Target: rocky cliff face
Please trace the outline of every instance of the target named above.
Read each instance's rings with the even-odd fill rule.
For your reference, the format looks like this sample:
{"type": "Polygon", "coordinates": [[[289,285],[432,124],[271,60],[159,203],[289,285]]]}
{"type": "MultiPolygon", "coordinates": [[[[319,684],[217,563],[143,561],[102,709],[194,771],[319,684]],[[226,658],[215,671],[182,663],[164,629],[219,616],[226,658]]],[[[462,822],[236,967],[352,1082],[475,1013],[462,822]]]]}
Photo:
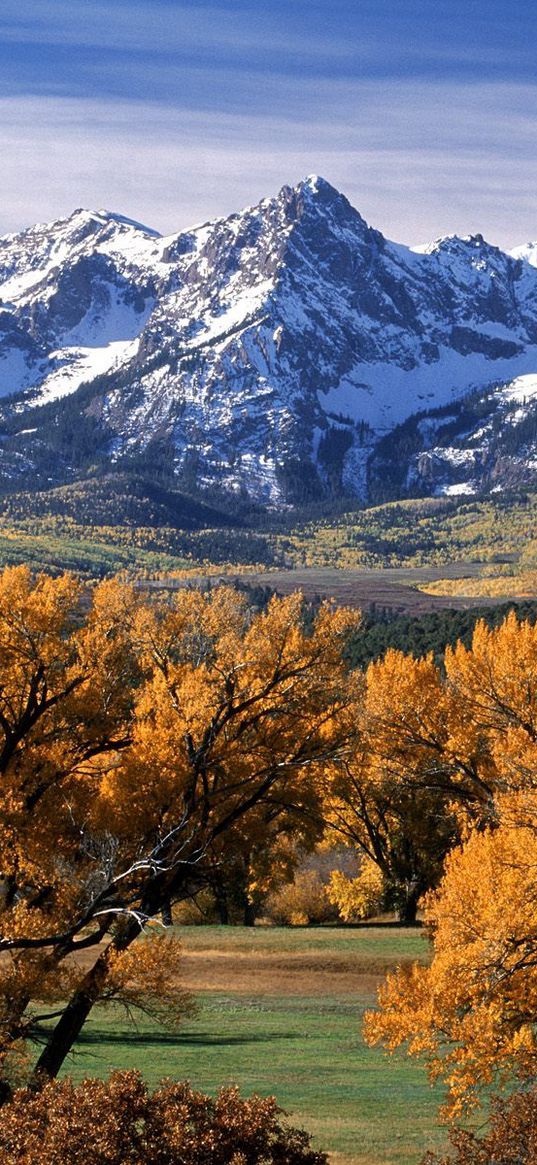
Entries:
{"type": "MultiPolygon", "coordinates": [[[[214,486],[272,504],[346,492],[361,496],[381,479],[390,460],[390,434],[395,433],[399,469],[405,463],[401,489],[442,490],[454,484],[452,469],[439,470],[433,428],[422,425],[425,413],[456,406],[468,394],[481,394],[483,412],[497,413],[498,393],[517,378],[537,375],[537,248],[530,244],[509,256],[477,237],[443,239],[418,252],[387,241],[327,182],[313,176],[248,210],[167,238],[118,215],[78,211],[68,219],[0,239],[0,473],[6,485],[47,484],[85,474],[89,465],[145,463],[189,486],[214,486]],[[398,427],[415,417],[411,452],[402,458],[398,427]]],[[[516,404],[525,417],[533,412],[533,391],[516,404]]],[[[530,464],[532,444],[526,440],[515,455],[530,464]]]]}

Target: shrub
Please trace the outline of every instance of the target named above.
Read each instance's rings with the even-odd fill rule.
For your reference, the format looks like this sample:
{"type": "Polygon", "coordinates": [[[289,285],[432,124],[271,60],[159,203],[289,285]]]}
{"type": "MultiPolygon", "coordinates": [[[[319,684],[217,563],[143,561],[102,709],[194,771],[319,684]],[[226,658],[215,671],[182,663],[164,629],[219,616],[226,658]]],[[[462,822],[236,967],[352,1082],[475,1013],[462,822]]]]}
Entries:
{"type": "Polygon", "coordinates": [[[218,921],[214,896],[210,889],[202,889],[193,897],[185,900],[174,905],[172,915],[174,924],[184,926],[195,926],[211,924],[218,921]]]}
{"type": "Polygon", "coordinates": [[[454,1152],[446,1157],[440,1158],[428,1152],[421,1165],[533,1165],[537,1160],[537,1087],[526,1090],[516,1093],[508,1101],[497,1101],[493,1106],[489,1131],[484,1138],[478,1138],[475,1134],[459,1129],[452,1132],[450,1138],[454,1152]]]}
{"type": "Polygon", "coordinates": [[[311,869],[296,874],[292,882],[283,886],[268,897],[265,909],[266,917],[278,925],[303,925],[328,921],[334,918],[334,912],[331,907],[326,890],[319,874],[311,869]]]}
{"type": "Polygon", "coordinates": [[[50,1082],[39,1094],[21,1089],[3,1109],[0,1125],[0,1159],[3,1165],[89,1165],[155,1165],[327,1165],[326,1154],[312,1150],[308,1134],[281,1123],[282,1112],[273,1098],[241,1098],[236,1088],[223,1088],[215,1099],[192,1090],[188,1083],[164,1082],[152,1096],[138,1072],[115,1072],[108,1081],[87,1080],[77,1086],[68,1080],[50,1082]]]}

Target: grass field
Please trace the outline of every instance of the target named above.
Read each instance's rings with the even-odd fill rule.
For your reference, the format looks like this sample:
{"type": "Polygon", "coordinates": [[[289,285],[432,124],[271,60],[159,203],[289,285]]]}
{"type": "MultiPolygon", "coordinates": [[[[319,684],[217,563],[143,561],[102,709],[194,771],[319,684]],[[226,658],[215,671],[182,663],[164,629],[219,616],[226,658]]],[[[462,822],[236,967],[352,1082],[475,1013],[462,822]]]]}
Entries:
{"type": "MultiPolygon", "coordinates": [[[[227,577],[230,581],[245,581],[250,585],[268,587],[283,595],[301,591],[307,599],[314,600],[320,596],[332,598],[339,604],[366,611],[373,606],[388,609],[394,613],[417,616],[436,610],[473,607],[490,604],[494,600],[478,593],[467,596],[462,585],[462,594],[453,596],[431,591],[437,580],[447,586],[453,579],[455,589],[461,579],[469,579],[471,584],[480,577],[481,564],[472,562],[457,562],[439,567],[409,567],[377,569],[351,569],[307,567],[287,570],[251,571],[245,576],[234,576],[232,570],[227,577]]],[[[184,579],[164,578],[141,584],[151,590],[174,590],[194,585],[203,585],[207,580],[201,575],[184,579]]]]}
{"type": "Polygon", "coordinates": [[[425,1148],[444,1143],[444,1131],[438,1127],[436,1113],[439,1097],[429,1086],[422,1070],[401,1056],[390,1060],[381,1051],[366,1049],[360,1033],[363,1010],[374,1002],[376,987],[386,971],[399,962],[428,956],[426,942],[420,930],[381,926],[346,929],[183,928],[185,955],[181,979],[197,996],[200,1010],[177,1034],[159,1030],[145,1019],[135,1032],[121,1013],[101,1011],[87,1027],[68,1071],[77,1077],[106,1074],[114,1067],[137,1067],[154,1083],[164,1076],[189,1079],[195,1087],[213,1092],[223,1083],[237,1082],[245,1093],[275,1094],[294,1122],[314,1133],[317,1145],[328,1149],[335,1165],[409,1165],[419,1161],[425,1148]]]}

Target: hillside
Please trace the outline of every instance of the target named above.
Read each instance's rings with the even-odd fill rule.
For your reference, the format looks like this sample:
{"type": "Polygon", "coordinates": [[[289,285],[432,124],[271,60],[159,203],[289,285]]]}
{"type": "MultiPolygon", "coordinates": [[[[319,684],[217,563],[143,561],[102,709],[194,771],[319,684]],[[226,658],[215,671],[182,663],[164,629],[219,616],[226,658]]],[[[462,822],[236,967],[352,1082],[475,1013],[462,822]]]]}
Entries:
{"type": "MultiPolygon", "coordinates": [[[[309,594],[345,592],[345,572],[362,575],[369,595],[372,589],[371,572],[377,576],[370,601],[377,601],[379,590],[391,586],[390,577],[408,589],[441,579],[502,573],[502,595],[512,597],[529,592],[518,590],[518,573],[534,570],[537,559],[537,493],[523,492],[478,499],[452,497],[407,500],[325,516],[288,513],[262,516],[256,523],[251,517],[233,525],[221,510],[190,507],[191,498],[166,490],[156,491],[145,481],[119,476],[35,493],[25,492],[0,498],[0,565],[21,561],[56,572],[69,567],[96,578],[123,569],[136,577],[159,577],[168,574],[192,577],[269,573],[270,577],[260,579],[261,585],[275,585],[277,574],[284,587],[307,586],[309,594]],[[148,511],[155,525],[140,524],[148,511]]],[[[390,605],[389,597],[378,601],[390,605]]]]}
{"type": "Polygon", "coordinates": [[[4,522],[26,518],[33,520],[56,517],[91,526],[162,527],[175,527],[185,531],[241,525],[239,520],[203,501],[136,475],[118,473],[83,480],[72,484],[43,491],[12,493],[0,497],[0,517],[4,522]]]}

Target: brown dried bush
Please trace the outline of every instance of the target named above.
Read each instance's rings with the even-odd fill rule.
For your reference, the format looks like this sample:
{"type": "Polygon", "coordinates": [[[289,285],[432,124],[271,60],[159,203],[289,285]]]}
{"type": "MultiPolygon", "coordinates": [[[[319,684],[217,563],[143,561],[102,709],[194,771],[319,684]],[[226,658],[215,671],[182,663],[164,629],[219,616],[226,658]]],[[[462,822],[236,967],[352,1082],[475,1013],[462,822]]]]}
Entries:
{"type": "Polygon", "coordinates": [[[534,1165],[537,1161],[537,1087],[515,1093],[508,1101],[496,1101],[492,1110],[489,1130],[483,1139],[470,1132],[458,1129],[451,1133],[452,1152],[448,1156],[440,1158],[434,1154],[428,1152],[421,1165],[534,1165]]]}
{"type": "Polygon", "coordinates": [[[312,1150],[308,1134],[281,1123],[282,1112],[273,1098],[241,1098],[237,1088],[223,1088],[215,1099],[193,1090],[188,1083],[165,1082],[151,1095],[138,1072],[116,1072],[106,1081],[91,1079],[76,1085],[69,1080],[51,1082],[38,1093],[20,1089],[2,1110],[0,1125],[0,1160],[3,1165],[96,1165],[327,1165],[326,1154],[312,1150]]]}
{"type": "Polygon", "coordinates": [[[265,916],[276,925],[287,926],[298,926],[329,921],[337,918],[337,913],[330,903],[325,886],[316,870],[305,870],[296,874],[292,882],[284,885],[268,897],[265,906],[265,916]]]}

